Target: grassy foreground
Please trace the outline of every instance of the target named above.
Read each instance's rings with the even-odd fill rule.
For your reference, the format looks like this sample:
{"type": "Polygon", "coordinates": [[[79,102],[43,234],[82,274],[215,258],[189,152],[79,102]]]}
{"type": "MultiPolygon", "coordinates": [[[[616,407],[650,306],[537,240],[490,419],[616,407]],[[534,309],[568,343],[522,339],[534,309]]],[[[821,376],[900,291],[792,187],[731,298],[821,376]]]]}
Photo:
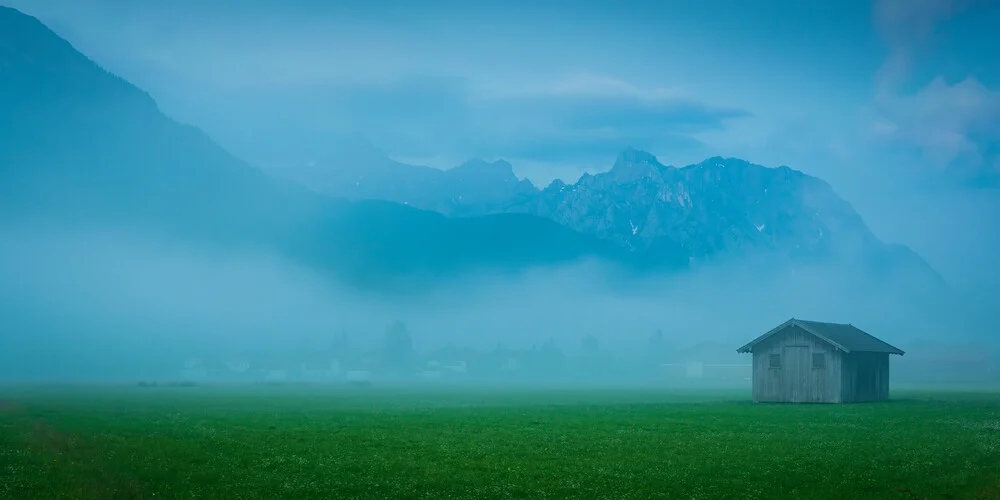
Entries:
{"type": "Polygon", "coordinates": [[[0,498],[588,498],[1000,498],[1000,393],[896,392],[892,403],[853,405],[752,405],[744,392],[513,390],[505,391],[271,387],[215,388],[0,388],[0,498]]]}

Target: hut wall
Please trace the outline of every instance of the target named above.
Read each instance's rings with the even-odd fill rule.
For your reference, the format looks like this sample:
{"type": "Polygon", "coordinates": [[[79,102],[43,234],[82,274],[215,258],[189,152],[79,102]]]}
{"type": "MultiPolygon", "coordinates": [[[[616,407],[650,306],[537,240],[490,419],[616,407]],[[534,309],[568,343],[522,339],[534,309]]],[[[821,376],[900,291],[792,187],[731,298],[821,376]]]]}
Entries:
{"type": "Polygon", "coordinates": [[[753,347],[753,402],[837,403],[842,401],[842,354],[833,347],[798,327],[791,326],[753,347]],[[778,367],[771,367],[772,355],[776,355],[778,367]]]}
{"type": "Polygon", "coordinates": [[[856,352],[843,355],[842,390],[841,400],[845,402],[858,402],[887,401],[889,392],[889,353],[856,352]]]}

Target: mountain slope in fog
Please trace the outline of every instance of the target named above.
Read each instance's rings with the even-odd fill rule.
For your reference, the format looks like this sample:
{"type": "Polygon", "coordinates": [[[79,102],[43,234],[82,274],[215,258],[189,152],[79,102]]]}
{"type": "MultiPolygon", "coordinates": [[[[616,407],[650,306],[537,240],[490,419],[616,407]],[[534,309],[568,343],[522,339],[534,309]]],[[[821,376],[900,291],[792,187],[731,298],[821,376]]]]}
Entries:
{"type": "Polygon", "coordinates": [[[318,164],[275,170],[282,178],[293,179],[317,191],[353,199],[378,199],[398,202],[451,215],[479,215],[493,213],[521,213],[543,217],[580,232],[597,237],[631,253],[635,259],[701,263],[737,258],[763,259],[773,269],[801,266],[833,266],[850,274],[926,289],[942,287],[942,279],[922,258],[906,246],[885,244],[869,229],[858,213],[823,180],[787,167],[769,168],[738,159],[716,157],[682,168],[665,166],[649,153],[632,149],[623,150],[609,172],[583,176],[572,185],[557,180],[539,192],[527,181],[517,179],[509,162],[473,160],[448,171],[404,165],[370,148],[363,154],[345,154],[318,164]],[[461,184],[450,179],[470,180],[461,184]],[[404,187],[397,179],[407,179],[404,187]]]}
{"type": "Polygon", "coordinates": [[[331,152],[320,160],[300,165],[288,165],[268,169],[270,173],[282,178],[293,180],[321,193],[337,197],[356,200],[375,199],[395,202],[438,212],[451,216],[472,216],[495,212],[495,208],[518,201],[527,201],[540,192],[531,182],[516,176],[510,163],[502,160],[490,162],[479,159],[472,159],[457,167],[447,170],[407,164],[392,160],[376,148],[362,140],[352,141],[332,141],[331,152]]]}
{"type": "Polygon", "coordinates": [[[379,202],[350,203],[317,195],[293,182],[273,178],[231,156],[198,129],[177,123],[161,113],[150,95],[96,65],[36,19],[9,8],[0,8],[0,157],[0,207],[9,223],[18,220],[46,226],[79,228],[94,227],[163,234],[204,243],[263,247],[369,285],[404,273],[442,274],[481,268],[519,269],[535,265],[554,264],[590,257],[615,260],[625,256],[608,245],[543,218],[523,215],[507,215],[458,220],[410,207],[379,202]]]}

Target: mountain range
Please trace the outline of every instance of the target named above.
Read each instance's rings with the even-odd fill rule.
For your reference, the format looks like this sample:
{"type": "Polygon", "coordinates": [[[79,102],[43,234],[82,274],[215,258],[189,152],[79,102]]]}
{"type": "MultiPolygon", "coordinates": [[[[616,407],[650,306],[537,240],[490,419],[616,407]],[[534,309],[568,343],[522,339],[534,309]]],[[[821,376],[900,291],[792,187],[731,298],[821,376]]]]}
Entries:
{"type": "Polygon", "coordinates": [[[449,171],[403,164],[367,149],[332,156],[313,165],[264,172],[231,155],[199,130],[166,117],[147,93],[98,66],[33,17],[0,6],[0,209],[7,219],[57,227],[106,227],[158,233],[212,245],[263,247],[353,283],[377,286],[412,275],[451,275],[478,269],[522,270],[595,258],[625,268],[678,270],[723,259],[764,256],[778,267],[816,264],[831,265],[867,276],[924,283],[939,283],[938,275],[907,247],[883,244],[866,226],[860,216],[823,181],[786,167],[767,168],[736,159],[713,158],[684,168],[665,167],[648,153],[629,149],[621,153],[609,172],[584,176],[572,185],[557,181],[543,189],[515,176],[509,162],[472,160],[449,171]]]}
{"type": "Polygon", "coordinates": [[[317,192],[335,197],[356,200],[377,199],[435,211],[451,217],[475,217],[490,214],[527,214],[551,220],[579,232],[610,243],[631,255],[633,261],[674,269],[705,265],[719,260],[746,257],[763,258],[774,266],[833,265],[864,276],[926,288],[942,286],[941,278],[921,257],[904,245],[885,244],[867,227],[860,215],[823,180],[785,166],[770,168],[733,158],[715,157],[681,168],[663,165],[650,153],[629,148],[621,152],[608,172],[584,175],[571,185],[557,179],[542,189],[515,175],[512,164],[502,160],[490,162],[476,158],[450,170],[397,163],[373,147],[360,144],[345,148],[341,143],[328,161],[271,169],[280,177],[293,180],[317,192]]]}

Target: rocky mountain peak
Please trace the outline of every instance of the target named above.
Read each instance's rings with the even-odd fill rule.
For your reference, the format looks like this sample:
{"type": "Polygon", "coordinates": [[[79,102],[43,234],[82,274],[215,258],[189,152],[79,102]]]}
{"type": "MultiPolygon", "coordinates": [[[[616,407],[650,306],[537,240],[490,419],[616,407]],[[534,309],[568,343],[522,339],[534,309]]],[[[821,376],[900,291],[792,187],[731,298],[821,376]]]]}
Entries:
{"type": "Polygon", "coordinates": [[[560,191],[564,190],[567,186],[566,182],[560,179],[554,179],[545,189],[545,191],[560,191]]]}
{"type": "Polygon", "coordinates": [[[537,189],[528,179],[520,179],[516,176],[510,163],[503,160],[489,162],[479,158],[474,158],[457,167],[444,171],[447,182],[460,198],[462,204],[493,203],[498,203],[517,196],[535,194],[537,189]]]}
{"type": "Polygon", "coordinates": [[[643,178],[656,177],[660,175],[660,171],[665,168],[652,154],[644,151],[631,148],[627,148],[619,154],[612,168],[608,173],[616,182],[632,182],[643,178]]]}
{"type": "Polygon", "coordinates": [[[515,183],[519,180],[514,173],[512,165],[508,162],[503,160],[498,160],[491,162],[478,158],[473,158],[459,166],[449,170],[449,174],[459,176],[465,178],[473,178],[499,182],[511,182],[515,183]]]}

